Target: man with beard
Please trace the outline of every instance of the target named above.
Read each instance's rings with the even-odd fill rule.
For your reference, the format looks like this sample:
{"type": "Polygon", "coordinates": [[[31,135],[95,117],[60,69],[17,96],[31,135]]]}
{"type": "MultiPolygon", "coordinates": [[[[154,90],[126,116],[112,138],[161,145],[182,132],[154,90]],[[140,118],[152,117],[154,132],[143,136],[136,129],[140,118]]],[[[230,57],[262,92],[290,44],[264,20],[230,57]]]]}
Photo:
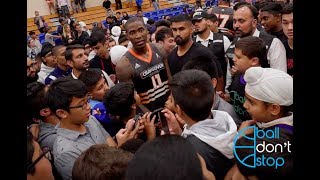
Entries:
{"type": "Polygon", "coordinates": [[[71,77],[74,79],[78,79],[78,78],[82,72],[89,68],[89,62],[83,46],[79,44],[74,44],[76,45],[71,45],[67,46],[65,53],[65,58],[67,62],[67,65],[72,68],[71,74],[68,76],[71,77]]]}
{"type": "Polygon", "coordinates": [[[145,105],[148,109],[152,111],[159,108],[164,106],[166,100],[169,95],[168,78],[170,76],[170,72],[168,72],[166,56],[165,50],[158,44],[151,44],[147,43],[147,36],[148,32],[142,18],[138,17],[132,17],[126,22],[125,26],[127,38],[131,41],[132,47],[123,56],[117,64],[116,69],[116,73],[117,77],[120,82],[133,82],[135,89],[140,97],[141,99],[141,104],[145,105]]]}
{"type": "Polygon", "coordinates": [[[52,52],[52,53],[55,57],[57,62],[57,67],[46,77],[45,81],[45,85],[49,85],[51,82],[52,81],[60,77],[64,77],[69,75],[71,73],[71,69],[68,66],[65,57],[66,46],[62,45],[60,45],[53,47],[52,52]]]}
{"type": "Polygon", "coordinates": [[[192,22],[195,27],[195,31],[197,34],[194,38],[194,42],[200,43],[208,48],[217,58],[222,68],[224,81],[218,82],[219,83],[224,83],[221,85],[225,86],[226,81],[227,67],[227,59],[225,55],[225,51],[227,50],[231,43],[228,38],[221,33],[213,33],[210,29],[209,23],[210,21],[208,17],[209,17],[206,11],[200,10],[201,11],[196,11],[193,16],[192,22]]]}
{"type": "MultiPolygon", "coordinates": [[[[85,50],[83,46],[79,44],[74,44],[76,45],[71,45],[67,47],[65,54],[65,58],[67,62],[67,65],[72,68],[71,74],[68,76],[67,77],[74,79],[78,79],[81,73],[89,68],[89,63],[87,55],[85,54],[85,50]]],[[[114,86],[114,84],[113,82],[106,72],[102,70],[102,72],[104,75],[104,76],[110,87],[114,86]]]]}
{"type": "Polygon", "coordinates": [[[36,72],[35,67],[36,63],[29,58],[27,56],[27,84],[29,84],[38,80],[38,74],[36,72]]]}
{"type": "MultiPolygon", "coordinates": [[[[216,64],[218,71],[218,77],[222,80],[219,82],[223,82],[223,74],[221,66],[216,57],[210,50],[201,44],[193,42],[192,37],[192,22],[189,16],[185,14],[181,14],[172,18],[171,23],[172,21],[171,27],[177,46],[176,48],[172,50],[168,57],[168,62],[171,74],[173,75],[181,71],[182,67],[189,61],[194,58],[200,56],[205,56],[209,58],[216,64]]],[[[223,85],[218,85],[216,91],[223,91],[224,87],[223,85]]]]}
{"type": "Polygon", "coordinates": [[[234,13],[234,17],[233,18],[234,22],[233,24],[236,36],[234,40],[231,44],[226,53],[227,57],[228,57],[231,70],[232,74],[238,70],[234,66],[233,60],[234,54],[235,43],[241,38],[248,36],[255,36],[260,38],[266,43],[267,51],[267,56],[262,60],[261,67],[269,67],[287,72],[286,57],[286,53],[285,48],[281,41],[277,38],[264,32],[257,29],[258,11],[254,6],[250,5],[243,5],[238,8],[234,13]]]}

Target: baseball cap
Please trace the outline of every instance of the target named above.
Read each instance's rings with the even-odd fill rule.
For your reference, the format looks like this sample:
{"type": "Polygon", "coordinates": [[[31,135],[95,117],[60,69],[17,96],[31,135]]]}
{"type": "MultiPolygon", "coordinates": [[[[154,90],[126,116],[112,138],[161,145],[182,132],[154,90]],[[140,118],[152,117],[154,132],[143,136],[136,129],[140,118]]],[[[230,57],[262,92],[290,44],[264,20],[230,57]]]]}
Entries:
{"type": "Polygon", "coordinates": [[[208,14],[206,11],[202,10],[197,10],[199,11],[195,11],[193,15],[192,21],[202,20],[203,18],[207,18],[208,14]]]}
{"type": "Polygon", "coordinates": [[[41,57],[44,57],[50,53],[51,53],[51,51],[53,47],[49,42],[45,42],[42,46],[41,52],[40,53],[41,57]]]}

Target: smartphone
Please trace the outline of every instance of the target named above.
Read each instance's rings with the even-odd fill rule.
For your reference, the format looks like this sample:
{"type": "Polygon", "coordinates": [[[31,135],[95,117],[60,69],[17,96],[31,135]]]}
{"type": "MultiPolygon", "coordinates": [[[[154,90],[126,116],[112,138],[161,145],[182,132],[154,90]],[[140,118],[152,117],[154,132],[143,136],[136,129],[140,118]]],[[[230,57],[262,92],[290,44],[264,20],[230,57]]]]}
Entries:
{"type": "Polygon", "coordinates": [[[164,108],[160,108],[155,110],[151,113],[150,118],[151,121],[155,115],[156,117],[154,124],[155,122],[155,124],[159,122],[161,117],[160,118],[161,112],[163,109],[164,108]]]}
{"type": "Polygon", "coordinates": [[[141,113],[137,114],[136,114],[133,119],[134,119],[135,123],[133,127],[134,130],[136,126],[139,122],[140,117],[141,118],[143,114],[141,113]]]}
{"type": "Polygon", "coordinates": [[[156,116],[155,122],[154,122],[155,124],[159,122],[160,122],[161,126],[161,129],[167,134],[169,134],[169,129],[167,123],[166,117],[164,115],[161,111],[163,110],[163,108],[159,108],[159,109],[154,110],[151,115],[150,118],[150,120],[153,119],[154,116],[156,116]]]}

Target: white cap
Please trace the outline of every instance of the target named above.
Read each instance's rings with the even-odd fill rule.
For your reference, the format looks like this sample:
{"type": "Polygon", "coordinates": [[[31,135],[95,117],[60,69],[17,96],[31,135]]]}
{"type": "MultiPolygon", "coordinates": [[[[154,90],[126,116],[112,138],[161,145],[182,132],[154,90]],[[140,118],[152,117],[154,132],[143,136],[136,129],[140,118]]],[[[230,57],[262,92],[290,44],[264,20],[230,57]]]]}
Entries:
{"type": "Polygon", "coordinates": [[[119,45],[117,45],[113,47],[110,50],[110,54],[111,60],[114,65],[118,65],[117,64],[122,57],[128,50],[125,46],[119,45]]]}

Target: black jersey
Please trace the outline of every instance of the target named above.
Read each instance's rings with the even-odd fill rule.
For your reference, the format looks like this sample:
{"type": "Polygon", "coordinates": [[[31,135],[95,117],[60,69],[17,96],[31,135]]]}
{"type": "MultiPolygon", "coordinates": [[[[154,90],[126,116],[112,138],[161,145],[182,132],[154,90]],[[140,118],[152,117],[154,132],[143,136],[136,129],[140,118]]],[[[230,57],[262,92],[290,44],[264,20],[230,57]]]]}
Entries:
{"type": "Polygon", "coordinates": [[[293,76],[294,70],[294,56],[293,49],[291,49],[288,43],[288,41],[284,41],[283,43],[286,50],[287,66],[287,73],[292,76],[293,76]]]}
{"type": "Polygon", "coordinates": [[[245,82],[242,74],[238,73],[234,78],[229,87],[228,86],[229,95],[230,93],[231,102],[233,106],[235,111],[239,118],[243,121],[250,120],[251,118],[249,114],[243,106],[243,105],[245,101],[245,88],[246,82],[245,82]]]}
{"type": "Polygon", "coordinates": [[[217,7],[213,7],[212,12],[213,13],[216,15],[219,21],[219,28],[226,28],[230,30],[233,30],[233,19],[232,17],[234,13],[234,10],[232,8],[228,7],[215,6],[217,7]]]}
{"type": "Polygon", "coordinates": [[[129,59],[131,64],[134,71],[133,81],[135,89],[140,97],[141,103],[147,107],[151,111],[163,107],[169,95],[168,79],[164,63],[163,64],[164,59],[157,47],[153,44],[147,44],[149,55],[148,59],[137,54],[131,48],[124,56],[129,59]]]}

